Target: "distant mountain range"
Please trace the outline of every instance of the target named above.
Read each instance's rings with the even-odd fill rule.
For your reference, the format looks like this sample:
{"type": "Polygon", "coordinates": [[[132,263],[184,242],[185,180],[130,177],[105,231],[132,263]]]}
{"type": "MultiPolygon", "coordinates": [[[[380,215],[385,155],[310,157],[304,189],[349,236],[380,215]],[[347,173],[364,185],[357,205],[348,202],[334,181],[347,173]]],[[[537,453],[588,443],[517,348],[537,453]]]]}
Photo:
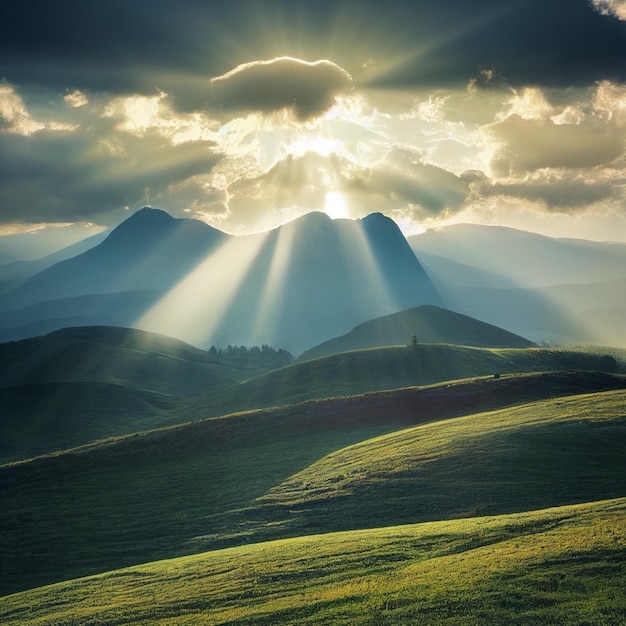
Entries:
{"type": "Polygon", "coordinates": [[[147,208],[140,210],[111,232],[106,239],[88,251],[55,264],[28,279],[3,296],[0,317],[0,337],[6,341],[48,332],[65,326],[106,324],[138,327],[183,339],[201,347],[270,344],[296,353],[342,333],[368,319],[421,304],[441,304],[441,299],[395,222],[377,213],[360,220],[332,220],[323,213],[313,213],[267,233],[244,237],[231,237],[196,220],[174,219],[165,212],[147,208]]]}
{"type": "Polygon", "coordinates": [[[626,245],[572,240],[560,240],[506,228],[465,225],[450,226],[406,239],[392,220],[376,213],[359,220],[332,220],[323,213],[310,213],[273,231],[247,236],[231,236],[193,219],[175,219],[163,211],[145,207],[110,232],[41,260],[0,266],[0,342],[45,334],[67,326],[111,325],[140,328],[176,337],[199,347],[238,345],[271,345],[298,354],[343,335],[365,322],[422,305],[434,305],[481,320],[536,342],[626,345],[626,245]]]}
{"type": "Polygon", "coordinates": [[[507,329],[533,340],[567,344],[588,343],[626,347],[626,244],[567,239],[556,239],[508,228],[459,224],[409,237],[409,243],[438,290],[446,307],[507,329]]]}

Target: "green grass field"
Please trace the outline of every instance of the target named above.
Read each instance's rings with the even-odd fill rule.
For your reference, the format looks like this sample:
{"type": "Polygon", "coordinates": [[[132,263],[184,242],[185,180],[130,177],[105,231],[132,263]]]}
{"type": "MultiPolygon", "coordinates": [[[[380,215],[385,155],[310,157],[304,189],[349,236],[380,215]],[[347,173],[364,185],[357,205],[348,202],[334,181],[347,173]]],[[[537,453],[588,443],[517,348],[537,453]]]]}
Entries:
{"type": "Polygon", "coordinates": [[[468,417],[455,416],[530,400],[624,386],[624,378],[601,374],[566,372],[473,380],[423,389],[409,389],[310,403],[207,420],[115,440],[0,468],[0,593],[6,594],[41,585],[134,564],[232,545],[296,535],[474,515],[506,513],[620,496],[626,494],[623,443],[626,437],[625,391],[618,391],[555,399],[468,417]],[[442,417],[449,420],[412,428],[408,427],[442,417]]]}
{"type": "Polygon", "coordinates": [[[222,415],[229,412],[294,403],[316,398],[357,394],[372,391],[418,385],[424,385],[470,377],[509,373],[573,370],[594,371],[613,371],[616,365],[611,356],[573,351],[538,348],[519,349],[511,348],[476,348],[443,344],[420,344],[415,346],[376,348],[353,351],[301,362],[273,371],[203,397],[204,412],[208,415],[222,415]]]}
{"type": "Polygon", "coordinates": [[[0,598],[0,622],[7,626],[134,625],[138,626],[239,625],[348,624],[352,625],[435,624],[481,625],[486,624],[542,625],[623,624],[626,620],[626,498],[494,517],[484,517],[303,537],[228,549],[173,560],[157,562],[79,580],[75,580],[0,598]]]}
{"type": "Polygon", "coordinates": [[[615,364],[611,357],[580,352],[539,349],[485,349],[438,344],[362,350],[295,364],[261,375],[263,364],[268,365],[273,355],[259,350],[256,361],[248,354],[211,354],[170,338],[134,330],[98,327],[59,331],[45,337],[0,345],[0,407],[3,417],[0,427],[0,463],[65,449],[96,440],[239,411],[279,406],[320,398],[349,395],[500,373],[569,370],[610,370],[615,364]]]}

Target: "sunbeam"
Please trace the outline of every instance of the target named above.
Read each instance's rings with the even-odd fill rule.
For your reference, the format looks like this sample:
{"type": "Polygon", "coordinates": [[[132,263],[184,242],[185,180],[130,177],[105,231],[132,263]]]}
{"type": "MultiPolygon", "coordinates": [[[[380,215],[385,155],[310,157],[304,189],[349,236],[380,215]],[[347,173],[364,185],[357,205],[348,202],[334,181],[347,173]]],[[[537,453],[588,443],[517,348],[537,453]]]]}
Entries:
{"type": "Polygon", "coordinates": [[[203,261],[151,309],[134,324],[138,328],[175,336],[197,345],[208,344],[225,316],[242,283],[253,265],[268,235],[264,234],[253,237],[234,237],[230,239],[203,261]]]}
{"type": "Polygon", "coordinates": [[[261,299],[258,305],[256,318],[253,327],[253,336],[259,338],[258,343],[272,343],[265,337],[274,337],[278,335],[279,313],[284,305],[285,293],[285,283],[290,261],[294,239],[295,230],[282,228],[277,230],[272,258],[261,299]]]}

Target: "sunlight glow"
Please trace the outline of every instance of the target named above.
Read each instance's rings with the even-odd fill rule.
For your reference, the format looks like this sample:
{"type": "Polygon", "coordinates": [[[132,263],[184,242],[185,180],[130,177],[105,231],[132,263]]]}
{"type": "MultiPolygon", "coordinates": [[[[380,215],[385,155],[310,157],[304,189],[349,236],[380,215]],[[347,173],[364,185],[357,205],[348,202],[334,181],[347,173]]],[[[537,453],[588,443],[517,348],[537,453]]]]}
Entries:
{"type": "Polygon", "coordinates": [[[241,285],[248,275],[267,237],[267,233],[253,237],[232,237],[217,250],[213,252],[152,308],[135,323],[137,328],[177,337],[196,345],[209,345],[214,342],[214,335],[223,319],[228,313],[231,304],[237,295],[241,285]]]}
{"type": "Polygon", "coordinates": [[[348,211],[345,198],[342,193],[332,191],[327,193],[326,192],[324,210],[327,215],[333,219],[345,218],[348,217],[348,211]]]}

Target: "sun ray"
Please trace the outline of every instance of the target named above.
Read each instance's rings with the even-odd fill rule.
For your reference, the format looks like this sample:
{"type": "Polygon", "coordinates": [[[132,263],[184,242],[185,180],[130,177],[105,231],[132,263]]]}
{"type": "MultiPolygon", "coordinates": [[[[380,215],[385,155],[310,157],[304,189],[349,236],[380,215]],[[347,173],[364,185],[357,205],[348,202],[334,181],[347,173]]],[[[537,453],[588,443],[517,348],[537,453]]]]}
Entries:
{"type": "Polygon", "coordinates": [[[240,286],[251,269],[266,239],[267,233],[253,237],[232,237],[218,249],[212,253],[156,304],[136,322],[135,326],[140,329],[152,331],[177,337],[196,345],[205,345],[210,342],[237,294],[240,286]]]}

